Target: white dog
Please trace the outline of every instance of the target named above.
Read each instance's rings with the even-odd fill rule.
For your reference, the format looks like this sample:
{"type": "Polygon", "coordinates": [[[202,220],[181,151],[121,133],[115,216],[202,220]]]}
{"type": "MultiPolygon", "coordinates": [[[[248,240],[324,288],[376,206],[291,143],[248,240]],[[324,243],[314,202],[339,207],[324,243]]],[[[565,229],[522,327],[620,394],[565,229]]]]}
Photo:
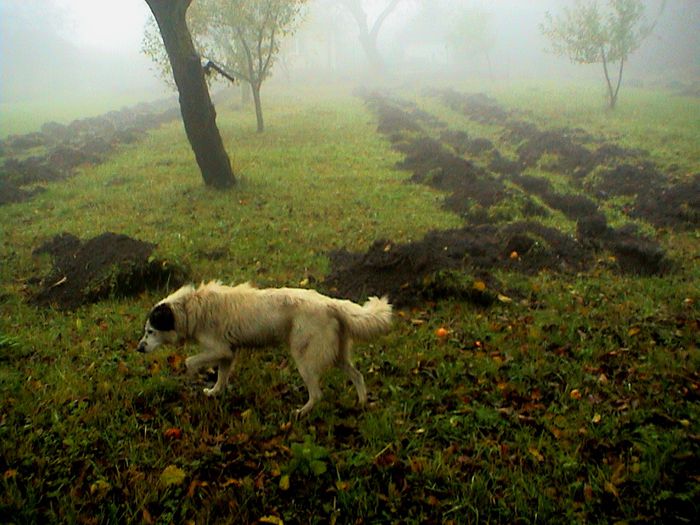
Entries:
{"type": "Polygon", "coordinates": [[[145,332],[138,345],[138,352],[151,352],[162,344],[193,340],[204,348],[204,352],[188,358],[185,362],[189,373],[204,367],[218,366],[216,385],[210,389],[204,389],[204,393],[211,396],[219,393],[226,387],[237,348],[257,347],[286,342],[308,390],[309,401],[297,411],[297,415],[306,415],[321,398],[320,374],[334,364],[342,369],[354,383],[361,406],[368,400],[363,376],[351,363],[351,344],[353,339],[365,340],[389,332],[392,320],[392,307],[385,298],[372,297],[362,306],[347,300],[332,299],[313,290],[286,288],[258,289],[247,283],[233,287],[225,286],[216,281],[198,287],[184,286],[158,303],[151,311],[145,325],[145,332]]]}

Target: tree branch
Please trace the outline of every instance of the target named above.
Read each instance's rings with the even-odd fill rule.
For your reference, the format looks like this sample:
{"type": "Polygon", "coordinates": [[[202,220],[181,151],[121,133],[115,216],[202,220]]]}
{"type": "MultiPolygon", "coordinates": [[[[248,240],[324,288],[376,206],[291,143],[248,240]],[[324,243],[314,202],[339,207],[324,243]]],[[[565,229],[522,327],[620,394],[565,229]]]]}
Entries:
{"type": "Polygon", "coordinates": [[[392,0],[383,11],[376,20],[369,34],[375,40],[380,29],[382,25],[386,19],[397,6],[401,0],[392,0]]]}

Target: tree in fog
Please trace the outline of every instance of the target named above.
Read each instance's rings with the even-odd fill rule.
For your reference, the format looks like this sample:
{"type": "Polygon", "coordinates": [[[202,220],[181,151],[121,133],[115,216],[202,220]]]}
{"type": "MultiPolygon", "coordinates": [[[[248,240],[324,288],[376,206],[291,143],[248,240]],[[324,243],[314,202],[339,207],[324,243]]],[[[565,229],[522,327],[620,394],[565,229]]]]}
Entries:
{"type": "Polygon", "coordinates": [[[186,22],[186,12],[192,0],[146,0],[157,23],[175,83],[178,89],[181,112],[186,133],[201,171],[205,184],[220,188],[227,188],[235,183],[234,175],[218,129],[215,122],[216,114],[210,98],[200,58],[195,49],[186,22]]]}
{"type": "Polygon", "coordinates": [[[544,22],[541,26],[541,31],[550,41],[554,52],[562,56],[567,56],[572,62],[584,64],[602,63],[608,92],[608,101],[610,109],[615,109],[622,80],[624,66],[630,54],[637,50],[646,37],[650,34],[653,26],[646,23],[643,0],[608,0],[606,6],[601,8],[596,0],[577,0],[573,8],[564,8],[563,12],[556,17],[546,13],[544,22]],[[616,73],[610,71],[612,67],[616,69],[616,73]]]}
{"type": "Polygon", "coordinates": [[[465,8],[455,12],[452,16],[448,30],[447,39],[448,44],[455,53],[456,57],[462,62],[466,61],[477,55],[484,55],[491,75],[492,69],[490,53],[496,42],[491,13],[477,8],[465,8]]]}
{"type": "MultiPolygon", "coordinates": [[[[237,79],[247,82],[251,87],[255,107],[258,133],[264,131],[264,123],[260,91],[262,84],[270,75],[279,52],[282,39],[293,31],[300,18],[302,7],[306,0],[197,0],[187,16],[197,48],[202,55],[223,65],[225,70],[237,79]]],[[[163,50],[155,36],[152,28],[146,28],[143,46],[144,52],[153,59],[163,72],[167,72],[168,62],[164,60],[163,50]]]]}
{"type": "Polygon", "coordinates": [[[386,0],[386,4],[384,8],[371,25],[367,13],[362,4],[362,0],[340,0],[341,4],[345,7],[352,16],[357,24],[358,28],[358,36],[362,47],[367,57],[370,67],[374,73],[381,74],[384,70],[384,62],[378,49],[377,43],[379,31],[387,18],[397,6],[401,0],[386,0]]]}

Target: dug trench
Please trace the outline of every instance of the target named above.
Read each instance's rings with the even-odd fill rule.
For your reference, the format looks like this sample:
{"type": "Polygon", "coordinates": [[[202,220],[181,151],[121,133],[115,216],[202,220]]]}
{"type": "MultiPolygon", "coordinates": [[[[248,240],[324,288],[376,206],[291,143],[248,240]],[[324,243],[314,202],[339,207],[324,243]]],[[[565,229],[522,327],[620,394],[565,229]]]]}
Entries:
{"type": "Polygon", "coordinates": [[[517,155],[514,159],[500,152],[492,140],[449,129],[445,123],[419,108],[416,104],[376,93],[364,94],[367,105],[377,118],[379,130],[404,157],[396,167],[411,172],[410,182],[425,184],[447,193],[443,206],[463,217],[464,227],[447,231],[432,231],[419,241],[404,244],[379,239],[364,254],[341,250],[330,253],[331,271],[323,283],[329,293],[360,300],[368,295],[388,295],[399,307],[452,297],[469,300],[477,304],[489,304],[499,297],[518,297],[518,290],[507,290],[492,273],[495,269],[533,274],[545,269],[554,272],[582,272],[603,265],[621,273],[636,275],[664,275],[675,268],[658,241],[642,234],[632,221],[618,228],[610,227],[600,202],[618,195],[633,195],[635,204],[621,211],[631,218],[644,221],[657,228],[685,229],[697,228],[700,222],[700,175],[685,181],[671,181],[638,150],[630,150],[591,136],[583,130],[540,130],[536,125],[518,118],[485,95],[464,95],[451,91],[432,93],[449,108],[478,123],[501,127],[503,142],[513,147],[517,155]],[[522,173],[533,166],[566,176],[573,191],[567,194],[554,189],[548,179],[522,173]],[[545,225],[539,219],[558,212],[576,225],[575,236],[545,225]]]}

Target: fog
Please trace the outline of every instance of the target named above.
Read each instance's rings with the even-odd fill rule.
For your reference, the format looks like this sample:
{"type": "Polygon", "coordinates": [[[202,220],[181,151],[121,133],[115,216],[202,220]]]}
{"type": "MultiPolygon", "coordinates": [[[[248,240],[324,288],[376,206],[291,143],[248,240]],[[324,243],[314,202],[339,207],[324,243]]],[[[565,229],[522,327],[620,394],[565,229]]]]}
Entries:
{"type": "MultiPolygon", "coordinates": [[[[151,13],[143,0],[1,0],[0,13],[0,104],[39,101],[57,103],[79,99],[153,99],[171,93],[141,49],[143,28],[151,13]]],[[[538,29],[546,11],[556,13],[571,0],[402,0],[380,28],[377,47],[384,66],[383,81],[469,80],[502,84],[528,78],[600,81],[599,65],[580,66],[546,51],[548,44],[538,29]],[[449,44],[447,37],[458,13],[468,13],[477,18],[478,35],[460,50],[449,44]]],[[[270,82],[320,81],[360,84],[376,80],[357,37],[357,25],[339,0],[312,0],[296,33],[286,41],[270,82]]],[[[631,57],[624,81],[659,85],[673,81],[692,82],[700,78],[700,3],[696,0],[669,0],[652,34],[631,57]]],[[[364,0],[370,26],[388,1],[384,0],[364,0]]],[[[647,0],[647,19],[655,19],[662,1],[647,0]]]]}

